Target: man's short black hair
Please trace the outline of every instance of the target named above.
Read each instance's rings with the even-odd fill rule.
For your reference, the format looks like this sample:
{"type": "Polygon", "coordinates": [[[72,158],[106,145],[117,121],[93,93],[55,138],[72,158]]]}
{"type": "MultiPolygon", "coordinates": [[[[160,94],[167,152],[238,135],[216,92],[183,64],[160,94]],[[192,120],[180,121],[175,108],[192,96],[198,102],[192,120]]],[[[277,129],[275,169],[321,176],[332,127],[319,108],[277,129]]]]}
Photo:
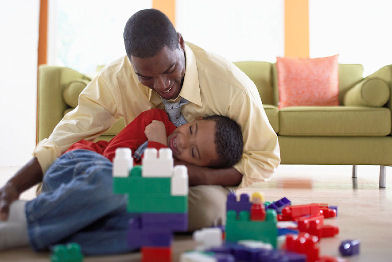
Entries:
{"type": "Polygon", "coordinates": [[[165,14],[158,10],[154,9],[145,9],[137,12],[129,18],[124,29],[123,35],[126,52],[129,58],[132,56],[143,58],[154,57],[165,45],[172,50],[178,47],[179,41],[177,33],[173,25],[165,14]]]}
{"type": "Polygon", "coordinates": [[[206,120],[211,120],[215,121],[216,125],[215,132],[215,144],[217,153],[219,158],[218,163],[214,163],[211,167],[222,168],[226,168],[231,167],[237,163],[241,159],[243,152],[243,138],[241,128],[238,123],[228,117],[219,115],[208,116],[202,119],[206,120]]]}

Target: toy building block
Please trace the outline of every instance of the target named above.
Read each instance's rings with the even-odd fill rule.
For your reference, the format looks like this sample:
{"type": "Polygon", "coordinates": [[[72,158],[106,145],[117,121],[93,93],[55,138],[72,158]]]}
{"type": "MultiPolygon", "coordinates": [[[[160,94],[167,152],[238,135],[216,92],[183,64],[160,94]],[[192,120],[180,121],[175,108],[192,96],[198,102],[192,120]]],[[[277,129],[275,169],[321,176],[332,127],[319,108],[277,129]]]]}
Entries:
{"type": "Polygon", "coordinates": [[[160,229],[164,228],[170,230],[174,232],[179,231],[186,231],[188,227],[188,214],[186,213],[143,213],[140,215],[141,219],[141,223],[143,228],[148,228],[153,229],[157,228],[160,229]]]}
{"type": "Polygon", "coordinates": [[[300,232],[298,230],[286,228],[278,228],[278,236],[283,236],[288,234],[292,234],[296,235],[300,232]]]}
{"type": "Polygon", "coordinates": [[[198,252],[193,251],[191,252],[187,252],[182,254],[180,258],[180,262],[235,262],[235,261],[234,257],[230,254],[222,254],[206,252],[198,252]]]}
{"type": "Polygon", "coordinates": [[[261,241],[249,240],[241,240],[237,242],[239,243],[237,244],[250,248],[268,249],[272,249],[272,245],[268,243],[265,243],[261,241]]]}
{"type": "Polygon", "coordinates": [[[238,218],[237,217],[236,211],[232,210],[227,211],[226,232],[226,241],[230,243],[236,242],[242,240],[255,240],[262,241],[266,243],[270,243],[275,249],[277,245],[277,229],[276,212],[273,210],[267,210],[266,217],[264,221],[250,221],[250,215],[248,211],[241,211],[238,218]]]}
{"type": "Polygon", "coordinates": [[[117,147],[115,156],[113,160],[113,177],[128,177],[129,173],[133,166],[133,161],[131,149],[127,148],[118,148],[117,147]]]}
{"type": "Polygon", "coordinates": [[[226,209],[227,211],[232,210],[236,211],[237,215],[238,214],[242,211],[250,211],[252,203],[251,203],[249,199],[249,195],[244,193],[240,195],[240,201],[237,201],[235,193],[229,193],[227,198],[226,209]]]}
{"type": "Polygon", "coordinates": [[[251,220],[258,221],[263,221],[265,220],[265,216],[266,214],[265,209],[263,204],[255,203],[251,206],[250,216],[251,220]]]}
{"type": "Polygon", "coordinates": [[[165,262],[171,262],[171,248],[163,247],[143,247],[141,248],[142,258],[142,262],[158,262],[156,261],[165,262]]]}
{"type": "Polygon", "coordinates": [[[172,153],[171,149],[167,148],[161,148],[159,151],[159,157],[157,150],[153,148],[147,148],[144,153],[144,156],[142,160],[143,171],[142,174],[143,177],[171,177],[173,170],[173,160],[172,153]]]}
{"type": "Polygon", "coordinates": [[[222,233],[221,229],[217,228],[203,228],[205,229],[198,230],[193,233],[193,238],[197,243],[198,245],[196,249],[199,250],[205,250],[213,247],[217,247],[222,245],[222,233]]]}
{"type": "Polygon", "coordinates": [[[266,207],[269,209],[274,209],[277,213],[281,213],[283,208],[284,208],[291,205],[291,201],[285,197],[284,197],[279,200],[273,202],[266,207]]]}
{"type": "Polygon", "coordinates": [[[332,262],[347,261],[345,260],[337,259],[336,257],[328,256],[321,256],[317,262],[332,262]]]}
{"type": "Polygon", "coordinates": [[[174,167],[173,175],[171,179],[171,195],[174,196],[183,196],[188,195],[188,178],[187,167],[183,165],[179,165],[174,167]]]}
{"type": "Polygon", "coordinates": [[[318,216],[321,214],[320,209],[320,205],[318,204],[310,204],[306,205],[302,205],[286,206],[286,207],[282,209],[282,214],[281,219],[284,221],[296,220],[297,218],[305,216],[318,216]]]}
{"type": "Polygon", "coordinates": [[[143,230],[142,228],[140,243],[142,247],[146,246],[151,247],[169,247],[169,249],[172,243],[173,235],[172,231],[167,230],[163,230],[165,229],[158,231],[154,230],[150,230],[145,228],[143,230]]]}
{"type": "Polygon", "coordinates": [[[187,213],[188,209],[188,196],[168,196],[164,197],[158,196],[159,197],[144,195],[129,195],[127,207],[127,211],[131,213],[187,213]]]}
{"type": "Polygon", "coordinates": [[[329,210],[330,209],[336,210],[335,211],[337,217],[338,211],[338,206],[335,206],[331,205],[333,206],[328,206],[329,210]]]}
{"type": "Polygon", "coordinates": [[[358,240],[346,240],[342,241],[339,247],[339,251],[342,256],[347,256],[358,255],[360,251],[360,241],[358,240]]]}
{"type": "Polygon", "coordinates": [[[329,225],[324,225],[324,217],[322,216],[317,216],[315,217],[308,217],[299,218],[298,221],[298,227],[299,231],[309,233],[309,234],[317,236],[319,239],[327,237],[332,237],[339,233],[339,228],[335,226],[329,225]]]}
{"type": "Polygon", "coordinates": [[[53,252],[51,258],[51,262],[82,262],[83,260],[83,256],[81,252],[80,246],[76,243],[70,243],[66,245],[57,245],[53,248],[53,252]]]}
{"type": "Polygon", "coordinates": [[[321,213],[324,217],[325,218],[329,218],[336,217],[336,211],[335,209],[331,209],[327,207],[321,207],[321,213]]]}
{"type": "Polygon", "coordinates": [[[313,262],[317,261],[319,257],[319,247],[318,242],[319,240],[317,236],[311,236],[310,234],[301,232],[296,236],[294,235],[287,235],[286,238],[286,243],[285,243],[287,252],[288,251],[298,253],[306,255],[307,259],[306,261],[313,262]]]}

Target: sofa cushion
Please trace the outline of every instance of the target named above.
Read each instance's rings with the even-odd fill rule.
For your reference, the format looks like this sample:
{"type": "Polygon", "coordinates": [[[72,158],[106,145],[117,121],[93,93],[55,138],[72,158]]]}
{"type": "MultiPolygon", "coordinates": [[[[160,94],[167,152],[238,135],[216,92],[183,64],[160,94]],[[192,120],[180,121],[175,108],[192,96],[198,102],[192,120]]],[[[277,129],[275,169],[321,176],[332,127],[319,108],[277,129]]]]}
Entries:
{"type": "Polygon", "coordinates": [[[391,111],[387,108],[357,107],[343,106],[338,106],[334,107],[292,107],[284,108],[279,111],[279,134],[290,136],[385,136],[391,133],[391,111]]]}
{"type": "Polygon", "coordinates": [[[339,105],[338,96],[339,91],[338,84],[338,55],[319,58],[299,58],[277,57],[277,61],[276,65],[278,73],[279,103],[279,108],[290,106],[334,106],[339,105]]]}
{"type": "Polygon", "coordinates": [[[279,111],[277,107],[272,105],[266,105],[264,104],[263,106],[270,123],[275,132],[278,133],[279,131],[279,111]]]}
{"type": "Polygon", "coordinates": [[[370,106],[379,107],[384,105],[389,100],[390,94],[390,90],[387,82],[381,79],[377,78],[365,78],[357,84],[346,93],[344,99],[344,105],[353,106],[370,106]]]}

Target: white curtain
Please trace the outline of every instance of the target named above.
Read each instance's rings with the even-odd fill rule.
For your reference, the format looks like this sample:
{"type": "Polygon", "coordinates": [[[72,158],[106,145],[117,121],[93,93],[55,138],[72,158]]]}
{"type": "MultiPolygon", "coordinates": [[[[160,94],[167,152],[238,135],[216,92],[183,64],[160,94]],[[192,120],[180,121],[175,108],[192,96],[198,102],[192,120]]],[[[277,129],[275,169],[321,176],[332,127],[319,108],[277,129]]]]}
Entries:
{"type": "Polygon", "coordinates": [[[249,60],[257,60],[275,62],[277,56],[282,56],[284,52],[284,4],[283,0],[247,0],[243,1],[233,0],[218,0],[214,1],[204,0],[176,0],[176,24],[177,29],[183,36],[185,40],[198,45],[207,50],[220,55],[232,61],[249,60]]]}
{"type": "Polygon", "coordinates": [[[310,47],[310,57],[318,57],[339,54],[339,63],[356,63],[363,64],[365,70],[364,74],[367,75],[375,71],[385,65],[392,64],[392,35],[390,31],[392,2],[387,0],[375,0],[371,1],[365,0],[309,0],[310,47]]]}

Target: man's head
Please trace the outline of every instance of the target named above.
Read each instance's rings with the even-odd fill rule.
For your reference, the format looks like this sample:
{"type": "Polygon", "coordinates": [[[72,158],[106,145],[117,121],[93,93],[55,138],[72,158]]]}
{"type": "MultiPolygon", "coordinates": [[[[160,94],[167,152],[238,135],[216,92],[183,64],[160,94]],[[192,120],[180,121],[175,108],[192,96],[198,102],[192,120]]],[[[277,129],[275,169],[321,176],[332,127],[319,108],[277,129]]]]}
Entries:
{"type": "Polygon", "coordinates": [[[136,12],[127,22],[124,31],[124,42],[127,55],[130,60],[139,79],[142,84],[156,91],[162,97],[166,99],[172,99],[177,97],[181,91],[182,83],[185,73],[185,63],[184,42],[181,35],[177,33],[174,27],[166,15],[159,11],[154,9],[147,9],[136,12]]]}
{"type": "Polygon", "coordinates": [[[241,129],[239,125],[228,117],[214,115],[185,124],[177,128],[168,138],[168,146],[172,149],[174,158],[199,166],[205,166],[219,168],[231,167],[240,160],[243,152],[243,139],[241,129]]]}

